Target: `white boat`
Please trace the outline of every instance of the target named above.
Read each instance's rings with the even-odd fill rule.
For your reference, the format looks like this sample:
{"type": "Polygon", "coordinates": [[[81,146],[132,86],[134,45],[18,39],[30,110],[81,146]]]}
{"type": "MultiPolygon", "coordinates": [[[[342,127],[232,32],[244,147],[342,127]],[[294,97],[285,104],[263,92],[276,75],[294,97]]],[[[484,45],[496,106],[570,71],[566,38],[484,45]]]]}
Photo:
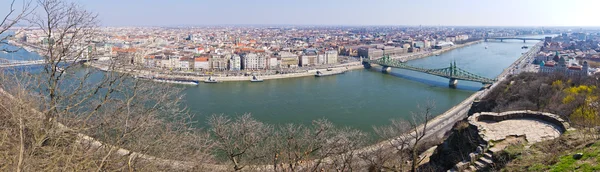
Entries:
{"type": "Polygon", "coordinates": [[[320,77],[334,75],[341,74],[345,73],[345,70],[340,70],[338,71],[329,71],[325,72],[317,71],[315,75],[316,77],[320,77]]]}
{"type": "Polygon", "coordinates": [[[253,76],[253,78],[249,81],[254,82],[263,82],[263,79],[260,79],[255,76],[253,76]]]}
{"type": "Polygon", "coordinates": [[[100,67],[99,69],[102,71],[109,72],[110,71],[108,67],[100,67]]]}
{"type": "Polygon", "coordinates": [[[485,46],[485,49],[488,49],[488,46],[485,46]]]}
{"type": "Polygon", "coordinates": [[[169,83],[176,84],[193,85],[198,85],[198,82],[197,81],[189,80],[179,80],[163,79],[156,78],[154,79],[153,80],[153,81],[158,82],[169,83]]]}
{"type": "Polygon", "coordinates": [[[211,77],[213,76],[211,76],[205,80],[204,79],[204,83],[217,83],[219,82],[215,79],[211,77]]]}

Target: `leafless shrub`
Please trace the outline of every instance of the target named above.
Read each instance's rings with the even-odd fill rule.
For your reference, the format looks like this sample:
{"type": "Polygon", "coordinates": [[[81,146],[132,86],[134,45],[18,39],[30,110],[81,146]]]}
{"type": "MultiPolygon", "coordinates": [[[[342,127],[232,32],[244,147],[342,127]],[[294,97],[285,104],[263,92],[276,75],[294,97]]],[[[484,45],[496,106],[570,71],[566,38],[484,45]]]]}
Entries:
{"type": "MultiPolygon", "coordinates": [[[[7,148],[0,150],[1,159],[12,163],[3,163],[2,168],[7,169],[14,167],[19,171],[110,171],[175,169],[172,167],[193,166],[197,169],[201,169],[209,162],[214,162],[209,151],[214,144],[207,133],[192,127],[191,116],[180,105],[181,96],[179,90],[166,86],[133,79],[125,73],[103,72],[81,66],[80,61],[92,59],[94,54],[89,51],[91,41],[96,35],[96,15],[83,9],[77,4],[59,0],[38,0],[39,11],[27,20],[44,33],[48,40],[40,46],[38,51],[46,63],[40,71],[18,71],[6,70],[0,76],[2,90],[6,91],[1,94],[0,110],[6,119],[0,136],[0,147],[7,148]]],[[[111,63],[111,69],[118,68],[117,63],[111,63]]]]}

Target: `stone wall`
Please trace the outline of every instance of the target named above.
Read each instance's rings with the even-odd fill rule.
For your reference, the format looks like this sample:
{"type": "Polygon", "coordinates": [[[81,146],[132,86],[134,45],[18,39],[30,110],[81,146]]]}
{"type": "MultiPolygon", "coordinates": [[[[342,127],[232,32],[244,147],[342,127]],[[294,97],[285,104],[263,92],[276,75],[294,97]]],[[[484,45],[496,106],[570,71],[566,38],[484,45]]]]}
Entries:
{"type": "Polygon", "coordinates": [[[499,113],[490,112],[486,112],[476,113],[469,118],[469,123],[472,125],[478,125],[474,122],[485,120],[492,121],[496,121],[496,122],[510,119],[529,118],[539,119],[554,124],[559,127],[560,131],[564,132],[571,127],[567,122],[562,119],[557,115],[551,113],[534,111],[526,110],[522,110],[520,111],[510,111],[499,113]]]}

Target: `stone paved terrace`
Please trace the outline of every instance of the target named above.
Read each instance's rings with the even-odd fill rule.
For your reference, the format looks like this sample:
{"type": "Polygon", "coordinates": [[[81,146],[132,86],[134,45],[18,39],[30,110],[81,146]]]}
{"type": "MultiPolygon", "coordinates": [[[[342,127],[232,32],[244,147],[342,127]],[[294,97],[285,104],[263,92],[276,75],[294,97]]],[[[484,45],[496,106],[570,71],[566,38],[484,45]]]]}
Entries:
{"type": "Polygon", "coordinates": [[[489,142],[491,140],[502,140],[508,136],[525,136],[527,141],[530,143],[534,143],[559,137],[561,134],[559,127],[554,124],[539,119],[531,118],[524,118],[520,119],[511,119],[497,122],[493,121],[486,120],[482,121],[478,121],[485,129],[484,137],[483,139],[489,142]]]}
{"type": "Polygon", "coordinates": [[[510,111],[508,112],[498,113],[484,112],[475,114],[469,118],[469,123],[477,127],[482,138],[487,142],[492,141],[502,140],[509,136],[525,136],[529,143],[533,143],[556,138],[569,128],[568,124],[557,116],[553,114],[531,111],[510,111]]]}

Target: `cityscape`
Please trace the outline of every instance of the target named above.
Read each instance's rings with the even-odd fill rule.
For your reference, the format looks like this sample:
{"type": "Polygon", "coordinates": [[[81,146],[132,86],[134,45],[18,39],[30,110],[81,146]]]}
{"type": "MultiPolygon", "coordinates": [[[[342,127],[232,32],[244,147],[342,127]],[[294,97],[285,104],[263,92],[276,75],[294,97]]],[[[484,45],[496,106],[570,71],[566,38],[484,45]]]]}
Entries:
{"type": "Polygon", "coordinates": [[[403,2],[384,1],[380,10],[359,7],[357,2],[323,2],[303,18],[301,2],[147,2],[124,2],[117,8],[102,3],[59,0],[12,0],[1,3],[0,44],[0,116],[3,120],[0,141],[0,169],[11,171],[341,171],[599,171],[600,143],[600,89],[600,28],[590,21],[564,18],[579,12],[570,8],[587,2],[558,1],[533,7],[528,1],[517,7],[497,2],[419,2],[402,14],[410,14],[423,9],[454,8],[446,12],[449,17],[464,14],[464,19],[440,20],[441,16],[426,14],[392,20],[390,8],[403,2]],[[465,11],[462,7],[496,10],[492,8],[533,9],[519,18],[509,19],[479,10],[465,11]],[[260,13],[240,13],[234,10],[250,6],[260,13]],[[160,15],[149,12],[164,5],[160,15]],[[476,15],[488,16],[491,20],[482,20],[476,15]],[[231,5],[229,14],[224,5],[231,5]],[[199,6],[195,15],[192,6],[199,6]],[[127,6],[131,11],[119,11],[127,6]],[[346,13],[360,10],[360,14],[346,13]]]}

